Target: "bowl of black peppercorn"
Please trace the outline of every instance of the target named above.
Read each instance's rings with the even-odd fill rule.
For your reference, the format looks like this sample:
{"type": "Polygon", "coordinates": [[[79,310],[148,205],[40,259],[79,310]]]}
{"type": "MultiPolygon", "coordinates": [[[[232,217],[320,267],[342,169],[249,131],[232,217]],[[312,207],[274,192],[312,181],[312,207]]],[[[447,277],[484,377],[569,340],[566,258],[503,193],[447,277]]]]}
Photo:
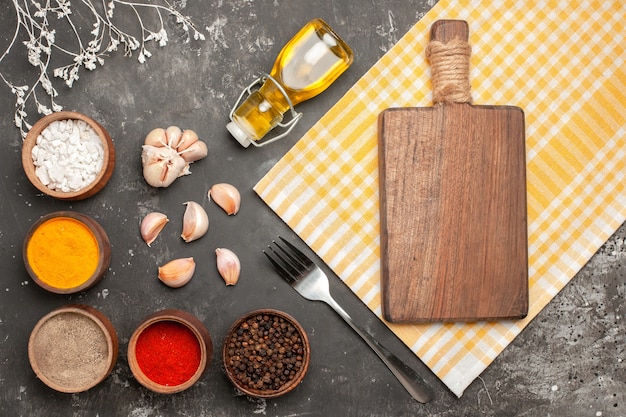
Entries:
{"type": "Polygon", "coordinates": [[[295,389],[302,381],[308,369],[310,361],[310,344],[306,333],[300,324],[290,315],[281,311],[272,309],[261,309],[246,313],[234,322],[227,333],[223,346],[223,361],[226,375],[237,389],[248,396],[258,398],[273,398],[281,396],[295,389]]]}

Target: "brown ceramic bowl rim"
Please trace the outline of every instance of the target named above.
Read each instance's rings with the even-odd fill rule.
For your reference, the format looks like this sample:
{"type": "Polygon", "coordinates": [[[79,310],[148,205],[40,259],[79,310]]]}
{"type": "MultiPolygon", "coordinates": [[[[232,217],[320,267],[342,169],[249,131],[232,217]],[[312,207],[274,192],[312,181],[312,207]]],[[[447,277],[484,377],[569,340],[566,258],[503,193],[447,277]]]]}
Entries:
{"type": "Polygon", "coordinates": [[[31,227],[24,241],[22,253],[25,267],[30,276],[34,282],[47,291],[59,294],[71,294],[83,291],[90,288],[100,281],[106,272],[110,264],[111,252],[110,241],[106,232],[102,226],[94,219],[82,213],[70,211],[57,211],[40,217],[31,227]],[[70,218],[79,222],[89,229],[94,236],[98,245],[99,257],[98,264],[95,271],[90,278],[78,286],[69,288],[61,288],[55,287],[41,280],[30,265],[28,257],[27,249],[31,238],[38,228],[46,222],[56,218],[70,218]]]}
{"type": "Polygon", "coordinates": [[[222,352],[222,358],[225,371],[228,378],[238,390],[251,397],[269,399],[281,396],[295,389],[302,381],[308,370],[310,359],[310,345],[306,331],[304,329],[296,319],[287,313],[279,310],[268,308],[264,308],[251,311],[239,317],[231,326],[227,332],[224,340],[222,352]],[[300,370],[292,380],[286,383],[277,390],[258,390],[243,386],[237,381],[228,365],[228,356],[227,342],[231,334],[237,330],[242,323],[248,319],[258,315],[278,316],[293,324],[301,336],[304,353],[302,368],[300,370]]]}
{"type": "Polygon", "coordinates": [[[70,111],[61,111],[52,113],[41,118],[32,126],[24,140],[22,147],[22,164],[25,172],[30,182],[38,189],[47,195],[62,200],[79,200],[87,198],[97,193],[104,187],[111,177],[115,163],[115,149],[110,135],[102,125],[93,119],[81,113],[70,111]],[[92,183],[91,183],[79,191],[65,192],[54,190],[48,187],[41,182],[35,173],[31,152],[36,143],[37,139],[43,130],[51,123],[55,121],[66,120],[82,120],[95,130],[102,142],[104,151],[104,159],[102,168],[92,183]]]}
{"type": "Polygon", "coordinates": [[[30,334],[28,345],[28,355],[31,366],[38,378],[47,386],[57,391],[65,393],[76,393],[85,391],[101,383],[112,371],[117,360],[119,348],[118,336],[113,325],[107,317],[100,311],[90,306],[79,304],[70,304],[53,310],[41,318],[36,324],[30,334]],[[100,328],[105,337],[107,345],[107,369],[99,375],[95,375],[92,382],[78,388],[71,388],[56,383],[49,378],[41,369],[36,359],[37,355],[34,344],[41,327],[51,319],[62,314],[77,314],[88,318],[100,328]]]}
{"type": "Polygon", "coordinates": [[[128,348],[128,360],[131,371],[137,381],[145,387],[155,392],[163,394],[174,394],[188,389],[200,379],[211,362],[213,350],[212,343],[208,330],[200,320],[190,313],[176,309],[165,309],[149,315],[142,321],[133,333],[129,341],[128,348]],[[138,339],[142,332],[152,325],[161,322],[168,322],[168,321],[182,324],[194,334],[201,350],[200,362],[193,376],[181,384],[172,386],[159,384],[149,378],[141,369],[137,361],[135,352],[138,339]]]}

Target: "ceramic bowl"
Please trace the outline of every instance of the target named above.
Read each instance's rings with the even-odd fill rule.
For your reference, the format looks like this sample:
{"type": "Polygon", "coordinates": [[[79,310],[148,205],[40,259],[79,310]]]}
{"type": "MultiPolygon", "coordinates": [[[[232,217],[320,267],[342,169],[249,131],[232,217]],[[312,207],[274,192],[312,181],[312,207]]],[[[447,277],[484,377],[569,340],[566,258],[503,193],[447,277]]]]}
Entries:
{"type": "Polygon", "coordinates": [[[107,317],[97,309],[84,305],[77,304],[61,307],[52,311],[39,320],[32,331],[28,343],[28,355],[31,366],[37,377],[50,388],[63,393],[76,393],[86,391],[103,381],[113,371],[118,355],[118,339],[115,329],[107,317]]]}
{"type": "Polygon", "coordinates": [[[154,392],[162,394],[173,394],[186,390],[197,382],[211,363],[213,351],[212,340],[208,330],[198,318],[187,312],[175,309],[166,309],[152,314],[145,318],[131,336],[128,347],[128,360],[130,368],[135,378],[140,384],[154,392]],[[184,333],[189,333],[198,350],[197,368],[195,362],[189,376],[180,376],[180,380],[175,382],[168,382],[174,379],[169,376],[174,375],[182,368],[179,364],[169,364],[168,357],[175,357],[179,360],[187,355],[187,352],[180,353],[181,343],[176,343],[169,334],[173,327],[178,327],[184,329],[184,333]],[[158,330],[162,336],[155,347],[155,339],[150,335],[158,330]],[[144,364],[141,357],[150,357],[150,364],[144,364]],[[167,379],[155,380],[164,375],[168,375],[167,379]],[[159,366],[149,369],[155,362],[159,366]]]}
{"type": "Polygon", "coordinates": [[[237,389],[250,397],[261,398],[275,398],[292,391],[301,383],[308,369],[310,361],[310,345],[306,332],[294,318],[285,312],[273,309],[261,309],[247,313],[235,321],[230,328],[224,341],[222,355],[226,375],[237,389]]]}
{"type": "Polygon", "coordinates": [[[29,131],[23,143],[22,150],[22,162],[23,168],[30,182],[38,189],[47,195],[62,200],[81,200],[92,196],[105,187],[113,172],[115,164],[115,149],[111,138],[109,134],[102,125],[93,119],[81,113],[68,111],[62,111],[49,114],[37,121],[29,131]],[[97,134],[102,142],[104,153],[104,159],[102,167],[92,182],[79,190],[66,192],[51,189],[40,180],[36,173],[36,168],[33,161],[32,155],[32,151],[42,131],[53,122],[63,120],[81,120],[87,123],[97,134]]]}
{"type": "MultiPolygon", "coordinates": [[[[35,222],[27,233],[23,246],[23,259],[26,270],[36,284],[48,291],[59,294],[71,294],[86,290],[101,280],[109,267],[111,256],[111,248],[108,235],[100,224],[92,218],[84,214],[71,211],[57,211],[44,216],[35,222]],[[56,256],[52,257],[49,253],[36,251],[30,245],[36,241],[45,242],[47,232],[52,231],[59,234],[75,234],[72,230],[66,229],[60,226],[54,226],[55,220],[70,220],[77,229],[86,231],[85,236],[92,236],[97,245],[97,258],[90,262],[95,265],[95,269],[91,275],[71,283],[62,283],[48,276],[50,263],[55,270],[59,269],[58,264],[64,260],[56,260],[57,257],[66,258],[73,256],[83,256],[88,257],[92,254],[80,253],[75,251],[85,250],[86,246],[75,248],[56,246],[56,256]]],[[[76,260],[72,265],[77,265],[76,260]]]]}

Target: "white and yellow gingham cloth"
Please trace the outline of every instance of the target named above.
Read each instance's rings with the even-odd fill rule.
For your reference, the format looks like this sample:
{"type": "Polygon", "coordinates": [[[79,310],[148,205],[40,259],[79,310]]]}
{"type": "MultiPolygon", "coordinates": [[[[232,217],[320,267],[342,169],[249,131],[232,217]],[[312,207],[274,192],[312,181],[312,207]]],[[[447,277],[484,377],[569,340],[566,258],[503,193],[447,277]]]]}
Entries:
{"type": "Polygon", "coordinates": [[[377,157],[377,115],[386,108],[396,106],[423,107],[432,105],[430,70],[424,52],[432,23],[440,19],[465,19],[470,27],[472,95],[475,104],[512,105],[524,108],[526,120],[530,309],[525,320],[450,324],[387,324],[459,398],[465,389],[552,299],[626,219],[626,29],[626,1],[499,1],[495,2],[442,0],[357,82],[335,106],[314,125],[253,189],[334,271],[381,319],[378,162],[377,157]]]}

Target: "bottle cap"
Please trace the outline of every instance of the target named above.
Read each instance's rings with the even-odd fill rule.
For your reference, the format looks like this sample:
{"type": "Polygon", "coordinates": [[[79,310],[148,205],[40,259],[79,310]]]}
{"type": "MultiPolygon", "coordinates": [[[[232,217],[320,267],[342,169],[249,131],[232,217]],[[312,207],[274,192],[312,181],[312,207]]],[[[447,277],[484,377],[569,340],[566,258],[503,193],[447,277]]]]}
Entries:
{"type": "Polygon", "coordinates": [[[226,126],[227,129],[231,134],[243,147],[247,148],[252,143],[250,137],[234,122],[229,122],[226,126]]]}

